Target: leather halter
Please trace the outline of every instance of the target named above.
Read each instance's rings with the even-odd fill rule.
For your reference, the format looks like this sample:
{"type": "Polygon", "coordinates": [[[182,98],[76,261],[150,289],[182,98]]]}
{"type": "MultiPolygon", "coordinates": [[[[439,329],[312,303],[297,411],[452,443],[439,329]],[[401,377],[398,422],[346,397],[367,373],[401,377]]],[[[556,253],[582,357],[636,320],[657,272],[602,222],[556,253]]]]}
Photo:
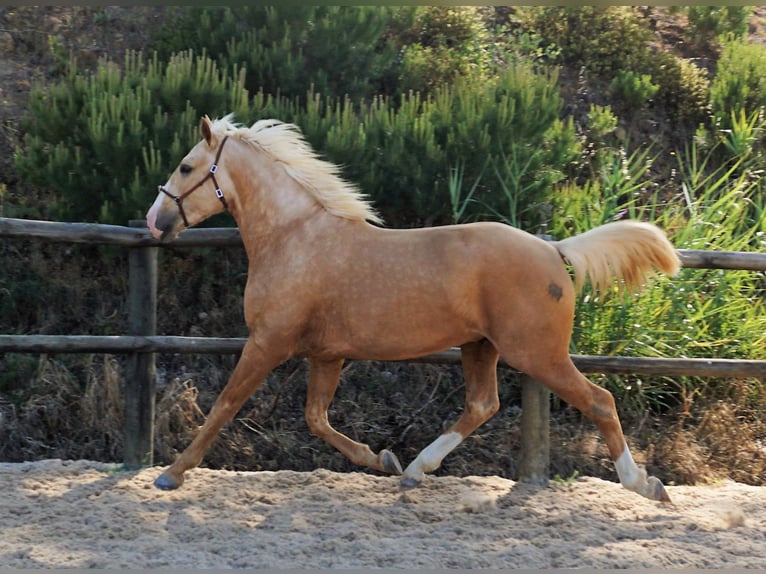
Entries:
{"type": "Polygon", "coordinates": [[[218,169],[218,165],[224,145],[229,136],[225,136],[222,141],[217,152],[214,162],[210,167],[207,175],[189,190],[179,196],[177,196],[168,191],[163,185],[158,186],[158,191],[170,197],[177,205],[185,226],[188,228],[189,224],[183,206],[183,200],[199,188],[210,179],[215,187],[215,192],[216,196],[221,202],[226,210],[228,210],[228,205],[223,193],[215,178],[215,174],[218,169]]]}

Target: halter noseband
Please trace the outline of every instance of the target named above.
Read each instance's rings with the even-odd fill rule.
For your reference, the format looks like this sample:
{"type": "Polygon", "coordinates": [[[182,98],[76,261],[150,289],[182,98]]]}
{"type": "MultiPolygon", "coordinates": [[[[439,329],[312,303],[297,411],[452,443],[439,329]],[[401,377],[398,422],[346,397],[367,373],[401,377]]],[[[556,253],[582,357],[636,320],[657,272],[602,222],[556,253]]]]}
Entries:
{"type": "Polygon", "coordinates": [[[225,136],[222,141],[217,152],[214,162],[210,167],[207,175],[194,186],[186,192],[179,196],[172,194],[162,185],[158,186],[158,191],[170,197],[177,205],[185,226],[188,228],[189,224],[183,206],[183,200],[203,185],[209,179],[211,179],[215,188],[216,197],[220,200],[226,210],[228,210],[228,205],[221,189],[216,180],[215,175],[224,145],[229,137],[225,136]]]}

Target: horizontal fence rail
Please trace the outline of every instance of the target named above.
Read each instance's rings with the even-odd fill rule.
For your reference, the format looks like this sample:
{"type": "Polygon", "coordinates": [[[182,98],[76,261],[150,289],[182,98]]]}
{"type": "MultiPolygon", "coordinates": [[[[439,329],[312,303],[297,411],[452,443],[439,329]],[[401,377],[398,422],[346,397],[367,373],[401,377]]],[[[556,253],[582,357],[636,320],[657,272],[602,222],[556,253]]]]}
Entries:
{"type": "MultiPolygon", "coordinates": [[[[240,235],[237,228],[199,228],[186,230],[171,243],[162,243],[151,236],[143,222],[132,222],[130,227],[88,223],[66,223],[7,218],[0,218],[0,236],[60,242],[123,246],[130,250],[129,280],[129,335],[111,336],[71,335],[0,335],[0,352],[45,353],[95,353],[126,354],[130,356],[125,395],[125,465],[132,468],[152,463],[155,375],[155,353],[218,354],[239,354],[247,339],[164,336],[156,335],[156,303],[157,247],[242,247],[240,235]]],[[[640,358],[636,357],[571,355],[573,362],[583,373],[596,373],[739,378],[766,378],[766,361],[704,358],[640,358]]],[[[522,405],[520,479],[546,483],[549,465],[549,391],[526,377],[522,381],[522,405]]],[[[677,250],[684,268],[766,271],[766,253],[694,250],[677,250]]],[[[440,364],[460,364],[460,349],[453,348],[427,356],[403,361],[440,364]]],[[[510,368],[502,359],[498,366],[510,368]]]]}
{"type": "MultiPolygon", "coordinates": [[[[0,352],[47,353],[163,353],[186,354],[239,354],[246,343],[246,338],[224,338],[168,336],[108,336],[16,335],[0,335],[0,352]]],[[[574,354],[570,356],[580,371],[587,374],[598,373],[708,377],[745,377],[766,378],[766,361],[752,360],[695,358],[665,358],[581,355],[574,354]]],[[[460,364],[460,348],[453,348],[429,355],[400,361],[409,363],[460,364]]],[[[500,368],[513,369],[501,358],[498,364],[500,368]]]]}
{"type": "MultiPolygon", "coordinates": [[[[0,218],[0,237],[15,237],[31,239],[41,239],[54,242],[81,243],[113,245],[128,247],[229,247],[242,246],[238,228],[197,228],[185,230],[171,243],[164,243],[153,238],[147,228],[136,228],[102,224],[54,222],[9,218],[0,218]]],[[[766,271],[766,253],[758,253],[680,249],[678,252],[684,268],[720,269],[733,270],[766,271]]]]}

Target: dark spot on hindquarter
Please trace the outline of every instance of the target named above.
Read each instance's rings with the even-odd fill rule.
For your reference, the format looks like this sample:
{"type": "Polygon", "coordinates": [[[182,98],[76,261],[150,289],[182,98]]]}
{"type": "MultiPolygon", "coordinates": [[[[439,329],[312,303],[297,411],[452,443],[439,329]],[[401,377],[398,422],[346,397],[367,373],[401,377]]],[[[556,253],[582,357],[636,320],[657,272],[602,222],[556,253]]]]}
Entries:
{"type": "Polygon", "coordinates": [[[563,292],[561,287],[555,283],[550,283],[548,287],[548,291],[549,295],[556,299],[558,301],[562,298],[563,292]]]}

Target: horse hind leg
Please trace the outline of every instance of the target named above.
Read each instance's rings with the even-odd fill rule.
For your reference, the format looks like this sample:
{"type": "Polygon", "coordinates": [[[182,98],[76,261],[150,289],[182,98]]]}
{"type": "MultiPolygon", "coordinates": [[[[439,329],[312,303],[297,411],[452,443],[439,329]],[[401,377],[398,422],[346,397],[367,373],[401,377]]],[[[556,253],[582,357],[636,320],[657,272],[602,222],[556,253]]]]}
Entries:
{"type": "Polygon", "coordinates": [[[401,488],[406,489],[418,486],[424,478],[425,474],[438,468],[445,457],[469,435],[496,413],[499,407],[499,401],[497,385],[497,370],[498,352],[488,340],[481,341],[466,344],[461,347],[461,358],[464,372],[466,395],[465,410],[456,423],[418,454],[405,470],[401,482],[401,488]]]}
{"type": "Polygon", "coordinates": [[[355,441],[334,429],[328,421],[327,412],[335,394],[338,384],[343,363],[343,359],[324,361],[316,359],[309,359],[309,377],[305,415],[307,423],[312,433],[319,437],[342,453],[355,464],[368,467],[379,471],[398,475],[402,473],[401,466],[396,456],[386,449],[377,454],[373,453],[369,446],[355,441]]]}
{"type": "Polygon", "coordinates": [[[661,481],[655,477],[647,475],[646,471],[638,467],[632,457],[622,431],[613,396],[610,392],[594,384],[581,374],[574,365],[568,355],[559,361],[551,361],[549,357],[538,355],[537,362],[534,367],[522,369],[535,380],[544,385],[568,403],[578,409],[597,426],[606,443],[620,481],[624,487],[650,499],[669,503],[670,499],[661,481]]]}

